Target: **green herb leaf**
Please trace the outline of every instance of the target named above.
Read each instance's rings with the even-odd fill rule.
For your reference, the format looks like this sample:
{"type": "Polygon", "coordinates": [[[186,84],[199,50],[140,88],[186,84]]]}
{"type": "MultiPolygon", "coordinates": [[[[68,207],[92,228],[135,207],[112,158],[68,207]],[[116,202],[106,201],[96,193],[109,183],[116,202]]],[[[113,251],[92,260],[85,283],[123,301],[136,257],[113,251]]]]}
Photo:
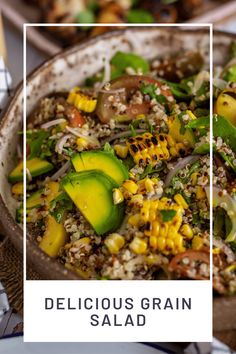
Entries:
{"type": "Polygon", "coordinates": [[[92,11],[88,9],[84,11],[81,11],[76,17],[77,22],[82,23],[94,23],[95,21],[95,16],[93,12],[94,11],[92,11]]]}
{"type": "Polygon", "coordinates": [[[175,211],[177,210],[173,210],[171,209],[169,210],[160,210],[160,212],[163,222],[167,222],[172,220],[175,216],[177,212],[175,211]]]}
{"type": "Polygon", "coordinates": [[[73,204],[72,202],[65,192],[61,192],[53,201],[50,202],[50,212],[49,210],[50,215],[52,215],[58,223],[60,223],[63,217],[65,212],[72,210],[73,206],[73,204]]]}
{"type": "Polygon", "coordinates": [[[108,142],[106,142],[103,148],[103,150],[110,153],[114,155],[114,150],[108,142]]]}
{"type": "Polygon", "coordinates": [[[236,65],[234,65],[230,67],[227,71],[223,78],[225,80],[229,82],[236,82],[236,65]]]}
{"type": "Polygon", "coordinates": [[[157,86],[153,84],[149,84],[147,85],[143,84],[141,87],[140,91],[144,94],[145,94],[149,95],[152,99],[156,99],[156,101],[163,105],[167,103],[167,98],[162,94],[157,94],[156,92],[158,88],[157,86]]]}
{"type": "Polygon", "coordinates": [[[42,149],[42,147],[41,149],[43,143],[50,135],[50,133],[44,130],[38,130],[35,132],[27,132],[26,138],[28,144],[30,148],[30,155],[26,158],[31,159],[35,157],[39,157],[41,153],[42,149]]]}
{"type": "Polygon", "coordinates": [[[127,16],[127,22],[130,23],[155,23],[154,18],[151,13],[145,10],[137,9],[134,9],[130,10],[127,16]]]}
{"type": "Polygon", "coordinates": [[[119,51],[113,56],[111,60],[112,70],[111,78],[114,79],[122,75],[127,67],[131,67],[133,69],[137,72],[138,70],[142,70],[143,74],[148,73],[150,69],[148,61],[140,56],[137,55],[132,53],[126,53],[119,51]]]}
{"type": "Polygon", "coordinates": [[[216,137],[221,137],[224,141],[227,145],[228,144],[233,151],[236,152],[236,129],[228,120],[221,116],[217,115],[213,115],[213,135],[216,137]]]}
{"type": "Polygon", "coordinates": [[[194,129],[202,129],[209,128],[210,126],[210,116],[208,115],[209,116],[201,117],[200,117],[197,119],[190,120],[186,126],[186,127],[194,129]]]}

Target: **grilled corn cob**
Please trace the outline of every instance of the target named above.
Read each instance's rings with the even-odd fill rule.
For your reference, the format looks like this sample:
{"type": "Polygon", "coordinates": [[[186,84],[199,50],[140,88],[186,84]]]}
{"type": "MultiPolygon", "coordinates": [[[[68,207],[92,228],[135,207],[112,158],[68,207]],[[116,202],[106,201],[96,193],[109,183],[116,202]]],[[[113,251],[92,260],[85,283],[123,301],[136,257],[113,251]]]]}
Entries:
{"type": "Polygon", "coordinates": [[[90,113],[94,111],[96,107],[97,101],[97,100],[79,91],[81,90],[77,87],[74,87],[70,92],[68,97],[67,100],[68,103],[72,104],[78,109],[87,113],[90,113]]]}
{"type": "Polygon", "coordinates": [[[167,198],[164,197],[159,200],[145,200],[141,209],[140,212],[130,216],[127,222],[134,227],[139,228],[144,228],[144,235],[149,238],[149,244],[150,248],[157,250],[166,255],[173,254],[173,255],[185,251],[184,242],[184,238],[189,239],[193,237],[193,232],[189,225],[185,224],[181,227],[184,210],[183,206],[178,204],[167,198]],[[163,211],[165,217],[163,217],[163,211]]]}
{"type": "Polygon", "coordinates": [[[186,148],[182,143],[175,144],[174,140],[169,136],[165,134],[158,134],[144,133],[146,134],[135,136],[137,137],[131,137],[126,140],[126,144],[132,157],[133,157],[135,163],[144,166],[151,164],[151,165],[155,166],[159,160],[169,160],[171,156],[180,156],[178,155],[184,156],[186,148]]]}

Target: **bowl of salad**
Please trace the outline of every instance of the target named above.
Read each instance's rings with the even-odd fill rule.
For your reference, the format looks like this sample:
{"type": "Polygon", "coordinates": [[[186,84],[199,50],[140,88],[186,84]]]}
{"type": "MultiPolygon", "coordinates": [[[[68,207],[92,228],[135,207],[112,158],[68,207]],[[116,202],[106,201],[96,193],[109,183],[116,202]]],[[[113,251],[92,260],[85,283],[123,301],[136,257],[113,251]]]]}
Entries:
{"type": "MultiPolygon", "coordinates": [[[[179,29],[134,28],[106,34],[66,50],[45,63],[27,78],[27,147],[26,156],[27,192],[26,213],[27,235],[27,259],[45,279],[209,279],[209,101],[209,34],[207,30],[183,31],[179,29]]],[[[22,127],[22,88],[19,88],[4,117],[1,128],[1,163],[4,171],[1,183],[1,219],[6,232],[18,248],[22,248],[23,194],[22,127]]]]}

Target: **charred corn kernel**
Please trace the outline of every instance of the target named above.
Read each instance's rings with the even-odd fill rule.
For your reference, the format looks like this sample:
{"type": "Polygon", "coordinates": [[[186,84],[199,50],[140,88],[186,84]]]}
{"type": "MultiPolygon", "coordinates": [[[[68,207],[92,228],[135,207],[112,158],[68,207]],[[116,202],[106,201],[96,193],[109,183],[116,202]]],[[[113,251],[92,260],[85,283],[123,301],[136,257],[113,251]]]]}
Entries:
{"type": "Polygon", "coordinates": [[[114,150],[117,156],[119,156],[119,157],[124,159],[125,158],[127,157],[128,151],[128,147],[124,145],[120,145],[116,144],[118,145],[114,145],[114,150]]]}
{"type": "MultiPolygon", "coordinates": [[[[145,134],[134,137],[131,137],[126,140],[126,143],[130,153],[134,160],[136,164],[143,166],[150,165],[148,164],[155,165],[160,160],[168,160],[170,157],[170,153],[169,148],[175,145],[174,140],[165,134],[159,134],[143,133],[145,134]]],[[[173,155],[176,156],[176,153],[173,155]]]]}
{"type": "Polygon", "coordinates": [[[191,181],[191,184],[194,186],[196,186],[198,179],[198,172],[193,172],[195,173],[192,173],[190,177],[191,181]]]}
{"type": "Polygon", "coordinates": [[[225,269],[224,271],[230,272],[234,272],[236,269],[236,264],[232,264],[226,268],[225,269]]]}
{"type": "Polygon", "coordinates": [[[111,254],[115,254],[119,252],[122,247],[123,247],[125,243],[125,237],[117,233],[112,233],[106,238],[104,242],[108,249],[111,254]]]}
{"type": "Polygon", "coordinates": [[[212,253],[215,254],[220,254],[221,250],[220,248],[213,248],[212,253]]]}
{"type": "Polygon", "coordinates": [[[189,207],[187,203],[181,194],[176,194],[174,197],[174,199],[178,205],[182,206],[184,210],[185,209],[189,209],[187,208],[189,207]]]}
{"type": "Polygon", "coordinates": [[[21,182],[17,182],[19,183],[14,184],[11,189],[12,193],[12,194],[21,195],[23,194],[23,183],[21,182]]]}
{"type": "Polygon", "coordinates": [[[137,195],[133,195],[130,200],[130,204],[133,204],[138,206],[142,206],[143,204],[143,195],[141,194],[135,194],[137,195]]]}
{"type": "Polygon", "coordinates": [[[153,192],[154,190],[154,183],[150,178],[146,178],[144,184],[145,182],[145,187],[148,193],[149,192],[153,192]]]}
{"type": "Polygon", "coordinates": [[[76,87],[71,90],[67,99],[67,102],[74,105],[76,108],[85,112],[90,113],[94,111],[96,107],[97,101],[97,100],[79,91],[81,90],[77,87],[76,87]]]}
{"type": "Polygon", "coordinates": [[[119,188],[115,188],[113,191],[113,201],[115,205],[122,203],[124,201],[124,197],[120,189],[119,188]]]}
{"type": "Polygon", "coordinates": [[[180,229],[180,233],[184,236],[188,238],[188,239],[192,239],[193,235],[193,231],[191,227],[187,224],[184,224],[180,229]]]}
{"type": "Polygon", "coordinates": [[[196,199],[200,200],[205,198],[206,196],[206,194],[202,186],[196,186],[196,199]]]}
{"type": "Polygon", "coordinates": [[[132,252],[134,252],[136,254],[144,254],[146,252],[147,248],[147,241],[144,239],[138,237],[134,237],[134,238],[130,244],[129,246],[132,252]]]}
{"type": "Polygon", "coordinates": [[[150,236],[149,241],[150,246],[155,249],[157,249],[157,245],[158,237],[154,236],[150,236]]]}
{"type": "Polygon", "coordinates": [[[200,250],[203,246],[204,245],[203,240],[200,236],[197,235],[193,237],[192,242],[192,248],[195,250],[200,250]]]}
{"type": "Polygon", "coordinates": [[[132,194],[136,194],[138,190],[138,186],[134,181],[130,180],[126,180],[123,184],[123,186],[126,190],[132,194]]]}
{"type": "Polygon", "coordinates": [[[140,223],[140,214],[136,213],[138,214],[131,215],[128,220],[128,223],[133,226],[138,227],[140,223]]]}
{"type": "Polygon", "coordinates": [[[162,237],[158,237],[157,240],[157,249],[161,251],[163,251],[165,249],[166,245],[166,238],[162,237]]]}
{"type": "Polygon", "coordinates": [[[88,147],[88,141],[84,138],[83,138],[80,137],[76,139],[76,143],[78,147],[78,148],[83,149],[88,147]]]}

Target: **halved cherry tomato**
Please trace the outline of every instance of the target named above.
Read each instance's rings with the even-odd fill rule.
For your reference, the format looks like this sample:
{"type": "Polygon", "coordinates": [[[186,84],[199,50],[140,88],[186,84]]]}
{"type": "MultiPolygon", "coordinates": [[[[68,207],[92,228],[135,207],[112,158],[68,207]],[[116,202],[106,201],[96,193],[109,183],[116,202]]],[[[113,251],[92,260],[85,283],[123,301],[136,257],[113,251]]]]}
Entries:
{"type": "Polygon", "coordinates": [[[69,124],[70,126],[75,128],[77,127],[81,127],[86,123],[86,119],[84,117],[80,112],[79,110],[72,106],[66,108],[66,115],[69,120],[69,124]]]}
{"type": "MultiPolygon", "coordinates": [[[[175,256],[171,261],[168,268],[170,272],[174,272],[184,277],[189,277],[189,272],[192,268],[188,265],[182,262],[184,258],[188,258],[190,263],[193,261],[208,264],[210,263],[210,260],[209,251],[205,249],[203,250],[198,250],[200,251],[194,250],[188,250],[175,256]]],[[[196,272],[196,273],[190,278],[202,280],[200,279],[205,279],[207,278],[201,275],[196,272]]]]}
{"type": "Polygon", "coordinates": [[[116,100],[119,97],[119,102],[127,107],[126,111],[124,113],[125,116],[129,116],[132,120],[138,115],[148,113],[150,106],[150,102],[144,102],[140,104],[133,104],[129,103],[129,99],[132,93],[140,89],[143,84],[155,84],[157,88],[160,88],[161,94],[167,97],[173,97],[173,96],[170,90],[164,86],[164,84],[159,81],[147,76],[131,75],[126,75],[118,78],[112,81],[111,80],[110,89],[114,93],[110,93],[108,89],[107,92],[99,93],[97,103],[96,112],[101,122],[106,123],[116,116],[116,108],[113,107],[113,103],[109,99],[110,96],[114,96],[116,100]],[[114,91],[124,88],[124,92],[122,91],[118,91],[115,94],[114,91]]]}

